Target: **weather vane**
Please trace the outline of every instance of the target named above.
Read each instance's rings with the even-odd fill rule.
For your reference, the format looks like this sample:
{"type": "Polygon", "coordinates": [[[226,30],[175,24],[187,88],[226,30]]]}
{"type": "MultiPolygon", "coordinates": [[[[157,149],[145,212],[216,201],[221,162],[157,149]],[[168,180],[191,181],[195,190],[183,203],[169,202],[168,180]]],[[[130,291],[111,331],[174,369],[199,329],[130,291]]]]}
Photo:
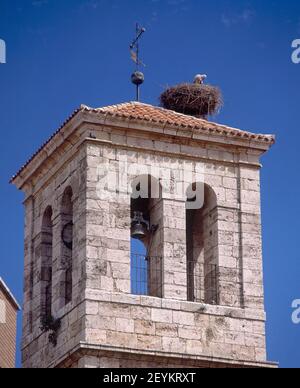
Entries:
{"type": "Polygon", "coordinates": [[[135,63],[136,65],[136,69],[134,73],[132,75],[131,80],[134,85],[136,85],[136,100],[139,101],[140,99],[140,87],[144,82],[145,78],[143,73],[140,71],[140,67],[143,66],[145,67],[144,63],[140,60],[139,51],[139,45],[140,39],[142,36],[146,31],[146,29],[142,27],[141,28],[137,22],[136,27],[136,36],[134,40],[130,46],[131,58],[135,63]]]}

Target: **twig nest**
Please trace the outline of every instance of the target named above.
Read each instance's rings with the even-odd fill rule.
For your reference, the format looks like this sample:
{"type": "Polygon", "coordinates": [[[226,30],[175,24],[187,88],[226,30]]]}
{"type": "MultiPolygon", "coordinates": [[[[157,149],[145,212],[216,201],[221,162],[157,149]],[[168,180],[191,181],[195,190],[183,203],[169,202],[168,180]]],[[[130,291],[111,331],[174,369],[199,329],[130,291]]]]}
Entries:
{"type": "Polygon", "coordinates": [[[160,104],[166,109],[173,110],[180,113],[206,119],[209,115],[213,115],[218,113],[223,103],[222,96],[220,89],[211,85],[201,84],[181,84],[167,89],[160,95],[160,104]]]}

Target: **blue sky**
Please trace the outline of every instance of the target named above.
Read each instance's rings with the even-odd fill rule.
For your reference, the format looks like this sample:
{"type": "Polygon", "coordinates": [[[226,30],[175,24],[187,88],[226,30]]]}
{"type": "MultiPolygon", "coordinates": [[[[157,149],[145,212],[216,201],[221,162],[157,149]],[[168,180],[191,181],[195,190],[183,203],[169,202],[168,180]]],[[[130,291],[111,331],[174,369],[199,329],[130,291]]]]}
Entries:
{"type": "Polygon", "coordinates": [[[256,132],[276,133],[277,143],[263,159],[262,184],[265,280],[269,359],[279,361],[282,367],[300,367],[300,325],[293,325],[291,319],[293,299],[300,299],[299,206],[300,183],[299,178],[299,96],[300,66],[291,63],[292,41],[300,36],[300,1],[252,0],[247,1],[221,0],[0,0],[0,39],[5,39],[7,46],[7,63],[0,66],[0,124],[1,134],[0,195],[1,221],[0,228],[1,250],[0,273],[21,302],[22,299],[23,251],[23,223],[22,194],[7,184],[11,175],[80,103],[96,107],[132,100],[135,94],[129,79],[134,65],[130,61],[128,46],[133,37],[135,21],[139,21],[148,29],[143,39],[142,58],[147,65],[145,70],[146,82],[142,91],[142,101],[157,105],[159,95],[165,86],[192,80],[195,73],[208,73],[208,82],[220,86],[224,94],[224,107],[216,121],[256,132]]]}

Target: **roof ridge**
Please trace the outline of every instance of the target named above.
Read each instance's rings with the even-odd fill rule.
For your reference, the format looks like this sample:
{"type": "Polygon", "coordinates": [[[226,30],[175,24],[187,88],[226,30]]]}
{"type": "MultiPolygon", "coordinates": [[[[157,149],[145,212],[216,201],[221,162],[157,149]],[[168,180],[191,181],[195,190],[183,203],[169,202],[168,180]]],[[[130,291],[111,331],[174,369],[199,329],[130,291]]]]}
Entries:
{"type": "Polygon", "coordinates": [[[102,107],[96,108],[92,108],[90,109],[101,110],[105,110],[117,108],[124,107],[130,105],[146,105],[148,104],[143,104],[139,102],[133,101],[129,101],[131,102],[125,102],[117,104],[114,104],[102,107]]]}

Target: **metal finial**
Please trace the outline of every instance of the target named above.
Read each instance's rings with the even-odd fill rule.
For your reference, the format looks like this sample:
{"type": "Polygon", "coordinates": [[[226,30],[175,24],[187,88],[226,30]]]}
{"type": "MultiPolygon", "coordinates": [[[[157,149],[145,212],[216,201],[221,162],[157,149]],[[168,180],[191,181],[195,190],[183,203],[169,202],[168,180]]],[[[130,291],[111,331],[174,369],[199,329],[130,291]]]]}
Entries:
{"type": "Polygon", "coordinates": [[[136,69],[134,73],[132,74],[131,79],[132,83],[136,86],[136,100],[139,101],[140,99],[140,87],[144,82],[145,78],[143,73],[140,70],[140,65],[145,66],[141,60],[140,61],[139,52],[139,43],[140,39],[145,32],[147,30],[144,28],[139,26],[138,22],[136,25],[136,36],[131,45],[130,44],[131,59],[134,61],[136,65],[136,69]]]}

